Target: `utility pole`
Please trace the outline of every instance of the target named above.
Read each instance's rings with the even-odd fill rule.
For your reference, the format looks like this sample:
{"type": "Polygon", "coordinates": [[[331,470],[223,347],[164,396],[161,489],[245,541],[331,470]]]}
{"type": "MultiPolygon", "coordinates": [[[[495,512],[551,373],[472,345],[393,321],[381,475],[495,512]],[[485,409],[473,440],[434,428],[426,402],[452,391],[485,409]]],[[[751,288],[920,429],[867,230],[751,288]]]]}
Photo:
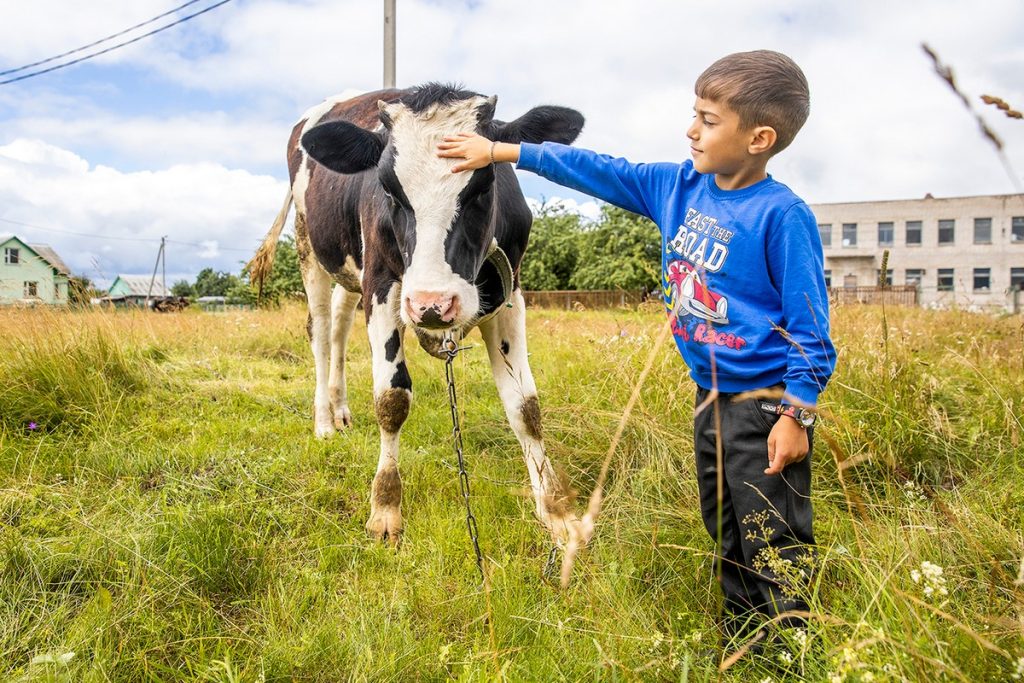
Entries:
{"type": "Polygon", "coordinates": [[[162,278],[164,290],[162,291],[166,292],[166,274],[165,251],[165,244],[166,236],[162,236],[161,243],[158,252],[156,261],[154,265],[154,270],[149,285],[145,301],[145,307],[148,309],[157,270],[160,265],[163,264],[163,274],[162,278]]]}
{"type": "Polygon", "coordinates": [[[396,0],[384,0],[384,73],[383,86],[388,89],[396,87],[396,0]]]}

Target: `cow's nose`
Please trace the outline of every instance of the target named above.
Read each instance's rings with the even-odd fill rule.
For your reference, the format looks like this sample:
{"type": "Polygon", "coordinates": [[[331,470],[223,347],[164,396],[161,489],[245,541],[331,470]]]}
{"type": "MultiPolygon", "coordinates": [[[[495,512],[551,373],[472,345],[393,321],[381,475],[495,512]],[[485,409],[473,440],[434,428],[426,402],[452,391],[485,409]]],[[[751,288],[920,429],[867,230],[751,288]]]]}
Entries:
{"type": "Polygon", "coordinates": [[[430,292],[413,292],[405,300],[406,311],[412,323],[429,328],[444,328],[449,327],[459,313],[459,303],[457,295],[444,293],[430,292]]]}

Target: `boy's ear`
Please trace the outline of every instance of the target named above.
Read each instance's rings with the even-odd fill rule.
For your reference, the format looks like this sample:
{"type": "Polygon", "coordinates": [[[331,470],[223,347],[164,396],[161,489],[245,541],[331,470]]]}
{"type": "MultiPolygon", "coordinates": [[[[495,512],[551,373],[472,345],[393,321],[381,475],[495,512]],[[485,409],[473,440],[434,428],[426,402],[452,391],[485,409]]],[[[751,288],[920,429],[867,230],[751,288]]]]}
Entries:
{"type": "Polygon", "coordinates": [[[777,132],[771,126],[757,126],[751,132],[750,141],[748,145],[748,152],[753,155],[757,155],[771,152],[774,147],[777,140],[777,132]]]}

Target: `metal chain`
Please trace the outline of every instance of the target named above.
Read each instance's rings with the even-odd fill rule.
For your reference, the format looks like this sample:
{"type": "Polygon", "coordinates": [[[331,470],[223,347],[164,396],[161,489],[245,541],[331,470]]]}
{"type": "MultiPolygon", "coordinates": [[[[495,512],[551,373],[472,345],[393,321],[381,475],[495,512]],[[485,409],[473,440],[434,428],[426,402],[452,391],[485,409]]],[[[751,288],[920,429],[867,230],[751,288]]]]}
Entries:
{"type": "Polygon", "coordinates": [[[542,572],[543,577],[549,580],[554,577],[556,564],[558,547],[557,545],[553,545],[549,553],[549,555],[542,572]]]}
{"type": "Polygon", "coordinates": [[[477,566],[482,582],[484,579],[483,556],[479,545],[477,523],[471,509],[469,479],[465,464],[455,384],[453,363],[458,352],[469,347],[460,347],[456,341],[450,336],[446,335],[441,347],[447,356],[445,371],[447,381],[449,402],[453,428],[453,445],[458,462],[460,486],[466,509],[466,523],[476,556],[477,566]]]}

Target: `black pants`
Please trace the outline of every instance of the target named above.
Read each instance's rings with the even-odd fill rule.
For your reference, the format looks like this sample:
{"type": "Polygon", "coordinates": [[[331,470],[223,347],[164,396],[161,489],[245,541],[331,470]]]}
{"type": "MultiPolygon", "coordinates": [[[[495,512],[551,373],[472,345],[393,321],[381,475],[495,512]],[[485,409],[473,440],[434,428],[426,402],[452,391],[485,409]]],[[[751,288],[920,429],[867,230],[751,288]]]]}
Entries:
{"type": "MultiPolygon", "coordinates": [[[[735,395],[719,394],[718,398],[695,417],[694,439],[701,512],[707,530],[716,544],[716,570],[724,596],[727,621],[747,618],[758,613],[769,618],[790,610],[807,610],[806,591],[811,572],[811,547],[814,543],[810,494],[810,452],[802,462],[791,464],[779,475],[767,475],[767,439],[772,426],[781,418],[761,409],[763,399],[733,400],[735,395]],[[722,450],[723,476],[720,488],[718,478],[718,442],[722,450]]],[[[698,387],[696,405],[702,405],[710,392],[698,387]]],[[[808,439],[812,442],[813,428],[808,430],[808,439]]],[[[788,624],[800,623],[798,619],[789,619],[788,624]]]]}

